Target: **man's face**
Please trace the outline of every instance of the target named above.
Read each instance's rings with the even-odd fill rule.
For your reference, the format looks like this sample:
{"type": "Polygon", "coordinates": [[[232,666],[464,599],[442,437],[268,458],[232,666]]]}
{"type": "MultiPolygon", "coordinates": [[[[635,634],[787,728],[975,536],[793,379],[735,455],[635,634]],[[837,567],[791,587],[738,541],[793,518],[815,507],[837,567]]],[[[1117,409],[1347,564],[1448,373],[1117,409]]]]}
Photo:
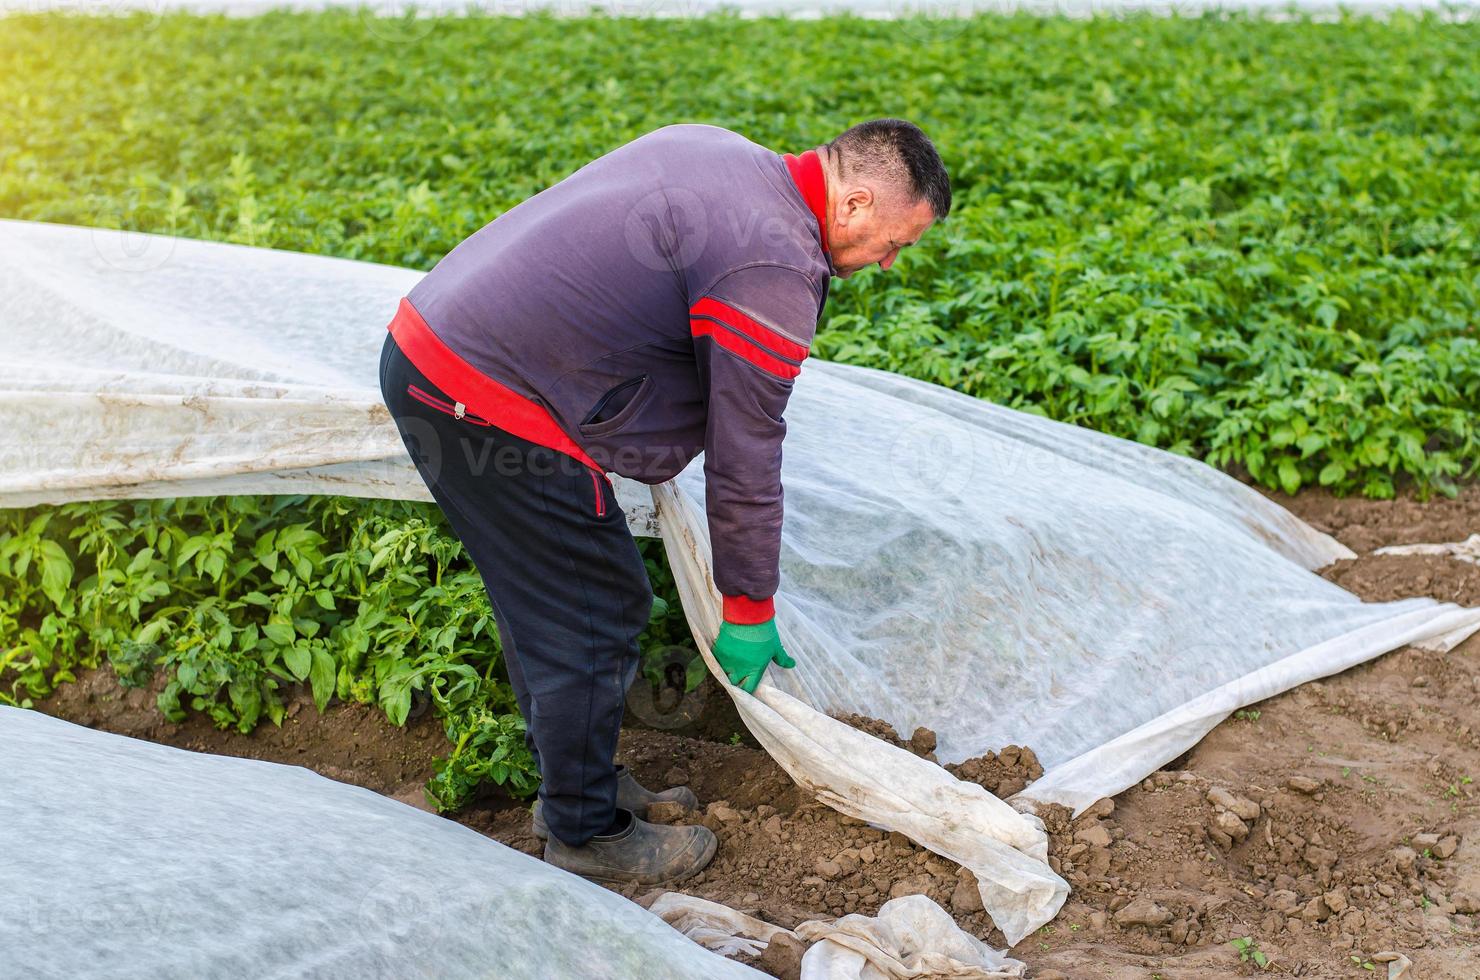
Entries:
{"type": "Polygon", "coordinates": [[[860,187],[847,190],[836,204],[829,240],[832,261],[838,277],[845,279],[860,270],[876,263],[884,270],[889,269],[902,249],[916,242],[932,226],[934,217],[928,201],[898,203],[873,192],[872,188],[860,187]]]}

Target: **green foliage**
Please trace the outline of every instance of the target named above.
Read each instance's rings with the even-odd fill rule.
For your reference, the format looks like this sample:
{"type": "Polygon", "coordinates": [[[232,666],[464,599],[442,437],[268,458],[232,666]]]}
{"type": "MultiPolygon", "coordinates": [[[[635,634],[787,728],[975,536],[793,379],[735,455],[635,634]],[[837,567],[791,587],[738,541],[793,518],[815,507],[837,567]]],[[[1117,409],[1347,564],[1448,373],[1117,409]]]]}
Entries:
{"type": "MultiPolygon", "coordinates": [[[[427,790],[440,805],[460,805],[483,778],[529,793],[537,783],[528,753],[512,741],[522,725],[502,666],[498,634],[481,578],[433,505],[327,497],[228,497],[68,504],[61,507],[0,511],[0,701],[28,706],[74,676],[74,670],[108,661],[126,686],[158,686],[158,708],[173,721],[200,710],[219,727],[249,732],[263,719],[281,725],[288,700],[300,689],[322,710],[332,698],[378,704],[393,723],[403,725],[417,700],[428,703],[443,717],[456,749],[427,790]]],[[[652,630],[669,644],[685,627],[677,602],[657,601],[652,630]]],[[[650,542],[648,563],[656,582],[671,595],[672,582],[656,542],[650,542]]]]}
{"type": "Polygon", "coordinates": [[[901,372],[1003,403],[1245,470],[1263,485],[1293,491],[1311,484],[1387,497],[1401,480],[1441,490],[1480,467],[1475,406],[1480,403],[1480,231],[1480,59],[1480,25],[1398,12],[1386,22],[1347,14],[1330,24],[1224,12],[1191,18],[982,16],[969,21],[557,18],[376,19],[345,10],[236,19],[174,15],[123,18],[9,17],[0,41],[0,216],[177,233],[426,268],[486,221],[626,140],[676,120],[726,125],[776,149],[802,150],[861,119],[890,112],[920,121],[941,148],[957,189],[954,214],[886,274],[872,269],[836,285],[817,355],[901,372]]]}
{"type": "Polygon", "coordinates": [[[1242,937],[1230,941],[1229,945],[1238,953],[1240,962],[1252,962],[1261,969],[1267,969],[1270,964],[1269,958],[1258,946],[1256,941],[1251,937],[1242,937]]]}
{"type": "Polygon", "coordinates": [[[440,810],[454,810],[466,805],[485,781],[507,786],[517,795],[530,795],[539,787],[531,756],[524,742],[525,724],[520,715],[479,712],[448,717],[447,734],[456,747],[449,757],[437,762],[435,775],[426,786],[427,799],[440,810]]]}
{"type": "Polygon", "coordinates": [[[468,656],[491,658],[497,643],[484,654],[448,646],[441,637],[462,628],[470,645],[486,632],[486,602],[467,588],[467,573],[444,575],[461,546],[432,526],[433,507],[337,499],[227,497],[75,504],[29,511],[0,511],[0,579],[7,640],[18,635],[21,645],[8,651],[7,700],[24,704],[49,692],[75,665],[96,666],[104,652],[125,685],[147,686],[161,669],[169,677],[157,700],[169,718],[182,721],[188,708],[208,712],[218,725],[248,732],[262,716],[280,723],[289,689],[303,683],[321,709],[333,695],[380,700],[394,720],[404,719],[411,689],[427,688],[449,709],[467,699],[468,656]],[[419,631],[433,634],[425,645],[415,639],[419,631]],[[387,540],[405,547],[374,549],[387,540]]]}

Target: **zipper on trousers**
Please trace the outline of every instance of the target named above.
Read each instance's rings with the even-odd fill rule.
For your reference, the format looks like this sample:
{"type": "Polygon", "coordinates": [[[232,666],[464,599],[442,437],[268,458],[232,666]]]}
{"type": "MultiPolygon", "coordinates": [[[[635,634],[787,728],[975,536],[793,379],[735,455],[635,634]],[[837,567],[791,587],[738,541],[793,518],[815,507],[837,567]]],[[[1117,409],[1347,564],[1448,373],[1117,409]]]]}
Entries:
{"type": "Polygon", "coordinates": [[[450,402],[429,393],[415,384],[409,384],[407,390],[411,397],[458,419],[480,426],[489,427],[492,423],[475,415],[468,414],[464,404],[450,402]]]}
{"type": "MultiPolygon", "coordinates": [[[[438,397],[414,384],[408,384],[407,392],[413,398],[460,420],[484,427],[492,427],[493,423],[468,413],[463,403],[454,403],[438,397]]],[[[597,518],[605,518],[607,511],[602,485],[604,481],[609,486],[610,482],[606,476],[593,469],[588,469],[592,481],[594,497],[594,513],[597,518]]]]}
{"type": "Polygon", "coordinates": [[[602,484],[604,477],[592,470],[590,472],[595,498],[595,516],[600,517],[604,517],[606,512],[602,484]]]}

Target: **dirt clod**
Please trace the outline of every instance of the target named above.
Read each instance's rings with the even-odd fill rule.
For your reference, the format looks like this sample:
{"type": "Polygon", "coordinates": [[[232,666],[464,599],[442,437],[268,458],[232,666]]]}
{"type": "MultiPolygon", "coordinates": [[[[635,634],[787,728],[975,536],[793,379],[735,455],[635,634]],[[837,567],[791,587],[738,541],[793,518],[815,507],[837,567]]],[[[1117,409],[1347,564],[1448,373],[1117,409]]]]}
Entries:
{"type": "Polygon", "coordinates": [[[1239,819],[1245,821],[1256,821],[1260,815],[1261,809],[1259,804],[1246,798],[1235,795],[1220,787],[1213,787],[1207,792],[1207,800],[1217,808],[1229,811],[1239,819]]]}
{"type": "Polygon", "coordinates": [[[1285,782],[1286,787],[1294,791],[1308,795],[1313,794],[1319,790],[1322,784],[1319,780],[1304,776],[1295,775],[1288,778],[1285,782]]]}
{"type": "Polygon", "coordinates": [[[1164,908],[1147,897],[1142,896],[1135,899],[1115,913],[1114,918],[1115,922],[1122,927],[1136,926],[1157,927],[1171,920],[1171,914],[1164,908]]]}
{"type": "Polygon", "coordinates": [[[1102,825],[1097,822],[1074,833],[1074,840],[1092,848],[1102,848],[1109,847],[1112,842],[1112,837],[1109,831],[1102,825]]]}
{"type": "Polygon", "coordinates": [[[931,761],[936,761],[935,750],[937,743],[937,737],[933,731],[924,727],[917,727],[909,739],[902,738],[890,723],[856,713],[834,714],[834,718],[858,730],[931,761]]]}
{"type": "Polygon", "coordinates": [[[918,755],[934,759],[934,752],[937,746],[937,736],[932,730],[922,727],[917,727],[908,742],[911,751],[918,755]]]}
{"type": "Polygon", "coordinates": [[[966,760],[959,764],[948,764],[944,767],[959,779],[977,783],[1000,798],[1005,798],[1015,795],[1043,774],[1043,769],[1034,752],[1028,748],[1009,744],[999,752],[986,754],[966,760]]]}
{"type": "Polygon", "coordinates": [[[801,973],[801,961],[808,946],[796,937],[786,934],[777,934],[766,946],[756,963],[756,968],[780,980],[799,980],[801,973]]]}

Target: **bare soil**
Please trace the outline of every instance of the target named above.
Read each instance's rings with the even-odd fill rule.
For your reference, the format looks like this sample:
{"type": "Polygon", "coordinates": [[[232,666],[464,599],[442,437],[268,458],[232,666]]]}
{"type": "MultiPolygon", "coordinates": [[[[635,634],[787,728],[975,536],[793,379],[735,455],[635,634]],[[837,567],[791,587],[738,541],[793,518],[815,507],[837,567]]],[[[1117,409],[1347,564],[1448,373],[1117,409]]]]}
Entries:
{"type": "Polygon", "coordinates": [[[249,735],[216,728],[205,714],[193,714],[180,724],[169,722],[158,710],[155,699],[165,677],[157,674],[154,688],[124,688],[110,667],[80,672],[76,682],[62,685],[37,707],[44,712],[88,727],[201,752],[304,766],[329,778],[358,785],[428,810],[421,787],[433,774],[433,763],[451,749],[440,722],[422,702],[415,705],[403,729],[390,724],[377,706],[335,701],[321,715],[306,694],[290,702],[281,728],[264,721],[249,735]]]}
{"type": "MultiPolygon", "coordinates": [[[[1272,962],[1269,972],[1304,977],[1381,977],[1388,969],[1373,954],[1397,950],[1414,960],[1409,980],[1476,980],[1480,975],[1480,782],[1480,662],[1480,636],[1443,656],[1408,648],[1250,707],[1224,722],[1174,765],[1071,821],[1061,808],[1046,812],[1052,861],[1074,888],[1058,918],[1012,950],[1037,977],[1207,979],[1259,973],[1227,944],[1247,936],[1272,962]]],[[[851,912],[871,913],[892,896],[924,892],[952,912],[961,926],[999,948],[1004,941],[982,912],[969,873],[902,838],[848,819],[807,798],[742,731],[722,692],[710,691],[702,718],[671,732],[630,724],[618,754],[649,787],[689,784],[722,845],[710,869],[681,888],[783,925],[851,912]]],[[[281,729],[265,724],[250,736],[218,731],[200,717],[175,726],[159,718],[150,692],[124,692],[107,668],[60,689],[41,709],[77,722],[186,748],[298,764],[424,807],[419,790],[446,744],[436,720],[424,712],[398,730],[373,707],[335,704],[324,714],[297,705],[281,729]]],[[[1459,500],[1340,500],[1319,492],[1275,499],[1361,555],[1322,570],[1324,576],[1372,601],[1423,595],[1480,606],[1480,566],[1442,557],[1372,556],[1383,545],[1461,540],[1480,529],[1480,487],[1468,487],[1459,500]]],[[[511,846],[538,855],[525,805],[494,792],[452,818],[511,846]]],[[[1041,773],[1030,746],[1011,748],[949,769],[1006,796],[1041,773]]],[[[922,729],[905,738],[877,720],[851,717],[847,722],[932,758],[934,736],[922,729]]],[[[758,963],[778,976],[795,972],[795,958],[758,963]]],[[[627,897],[649,901],[657,891],[628,888],[627,897]]]]}

